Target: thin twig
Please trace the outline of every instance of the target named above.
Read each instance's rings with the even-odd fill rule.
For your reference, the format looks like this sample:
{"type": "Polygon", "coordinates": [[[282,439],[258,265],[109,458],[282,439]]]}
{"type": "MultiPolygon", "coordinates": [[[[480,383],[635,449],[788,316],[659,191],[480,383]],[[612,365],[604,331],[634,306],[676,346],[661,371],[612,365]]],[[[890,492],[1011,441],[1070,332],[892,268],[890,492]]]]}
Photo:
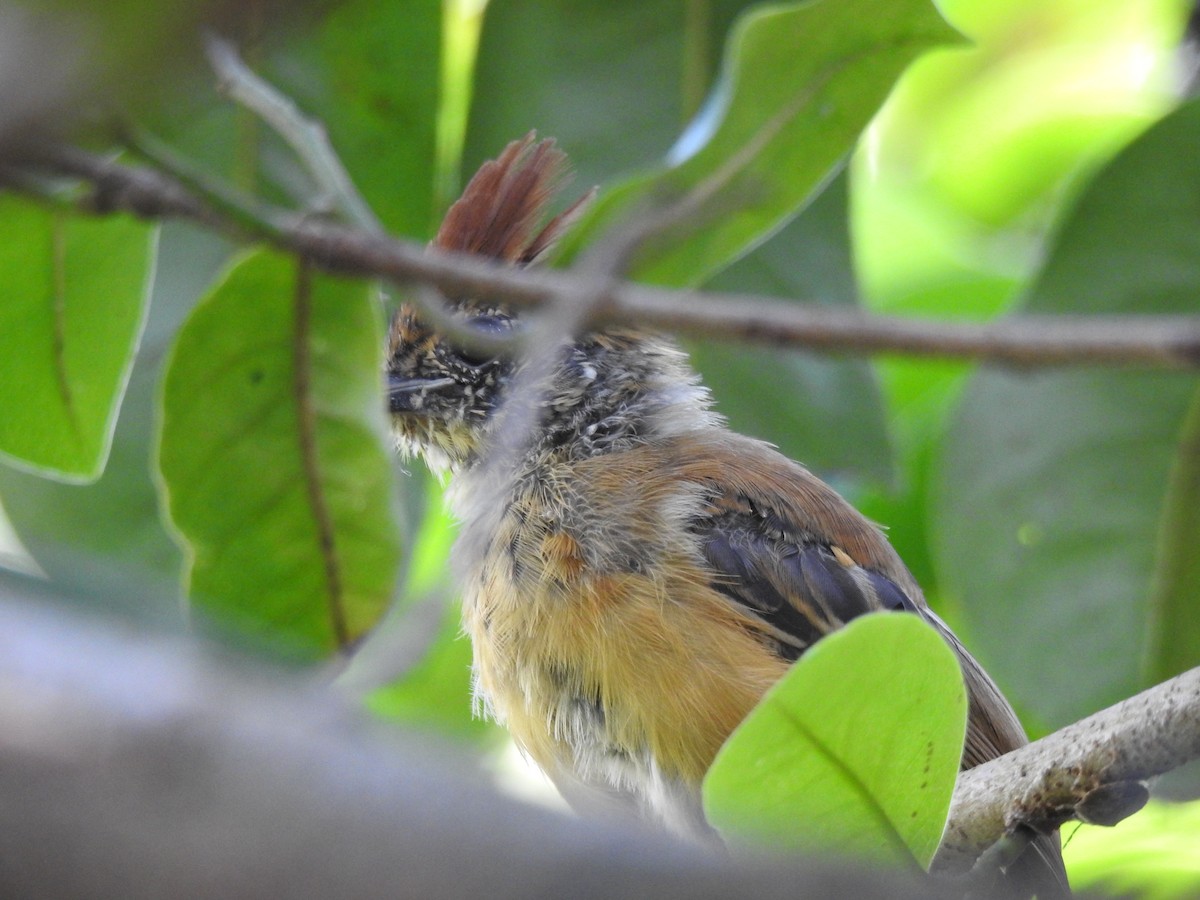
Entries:
{"type": "MultiPolygon", "coordinates": [[[[292,250],[301,249],[289,238],[318,226],[323,220],[308,213],[299,213],[273,206],[244,194],[228,182],[201,170],[170,147],[145,131],[126,129],[121,136],[129,149],[177,181],[200,198],[200,205],[215,210],[229,219],[226,230],[236,230],[292,250]]],[[[496,353],[512,353],[519,347],[516,340],[484,334],[474,329],[459,316],[447,309],[441,297],[424,282],[411,282],[414,289],[409,299],[419,309],[424,319],[456,345],[496,353]]],[[[377,222],[375,227],[356,233],[372,235],[386,241],[377,222]]],[[[354,272],[369,277],[385,277],[387,273],[379,273],[363,268],[354,272]]],[[[315,262],[325,252],[319,245],[311,251],[315,262]]],[[[326,268],[340,268],[335,264],[326,260],[326,268]]]]}
{"type": "Polygon", "coordinates": [[[208,59],[219,79],[219,89],[229,97],[257,115],[275,130],[300,158],[325,198],[356,226],[371,233],[383,233],[382,225],[357,190],[329,141],[323,124],[304,116],[292,100],[278,91],[244,64],[233,45],[224,39],[211,35],[204,42],[208,59]]]}
{"type": "Polygon", "coordinates": [[[179,155],[169,146],[144,130],[128,127],[122,130],[121,138],[127,149],[177,181],[181,187],[199,197],[202,204],[212,208],[226,219],[230,228],[234,228],[272,240],[286,239],[278,223],[282,213],[257,199],[244,194],[218,177],[203,171],[189,160],[179,155]]]}
{"type": "MultiPolygon", "coordinates": [[[[896,354],[976,360],[1024,368],[1079,365],[1130,366],[1176,370],[1200,368],[1200,316],[1063,316],[1015,315],[983,324],[873,315],[859,310],[759,296],[665,289],[619,282],[592,307],[581,328],[633,323],[696,337],[708,337],[845,354],[896,354]]],[[[309,257],[330,272],[386,278],[400,285],[430,283],[446,295],[501,301],[518,308],[538,307],[550,302],[572,303],[595,292],[594,282],[573,272],[511,268],[480,258],[442,251],[295,214],[235,206],[223,209],[209,196],[203,201],[163,173],[121,165],[74,148],[52,148],[25,163],[29,168],[81,178],[101,190],[107,210],[123,210],[153,218],[169,216],[195,217],[221,230],[268,241],[283,249],[309,257]]]]}

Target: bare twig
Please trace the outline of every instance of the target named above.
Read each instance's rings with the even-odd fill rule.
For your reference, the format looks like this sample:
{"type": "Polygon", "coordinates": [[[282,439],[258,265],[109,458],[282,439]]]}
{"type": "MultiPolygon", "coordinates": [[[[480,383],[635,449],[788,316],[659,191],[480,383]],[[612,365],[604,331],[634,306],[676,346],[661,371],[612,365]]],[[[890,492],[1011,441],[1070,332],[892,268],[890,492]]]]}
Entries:
{"type": "MultiPolygon", "coordinates": [[[[917,355],[975,360],[1020,367],[1097,365],[1176,369],[1200,368],[1200,316],[1058,316],[1018,315],[986,323],[949,322],[874,315],[857,310],[759,296],[664,289],[619,282],[592,307],[582,326],[591,327],[631,322],[697,337],[714,337],[833,353],[917,355]]],[[[72,148],[51,148],[23,162],[31,168],[79,178],[95,186],[103,210],[124,210],[148,217],[185,216],[240,236],[261,239],[308,257],[328,271],[388,279],[399,284],[427,283],[450,295],[503,301],[517,307],[537,307],[552,301],[570,305],[596,291],[592,280],[571,272],[515,269],[477,258],[449,253],[300,215],[267,210],[217,209],[197,197],[176,180],[153,170],[126,166],[72,148]]]]}
{"type": "Polygon", "coordinates": [[[935,871],[964,871],[986,849],[1012,828],[1024,824],[1046,832],[1073,818],[1110,825],[1135,811],[1146,798],[1138,783],[1171,770],[1200,757],[1200,671],[1198,667],[1022,748],[960,774],[943,843],[934,864],[935,871]],[[1095,814],[1098,807],[1105,808],[1102,817],[1095,814]]]}
{"type": "Polygon", "coordinates": [[[382,233],[382,225],[360,195],[329,142],[327,132],[322,124],[303,115],[292,100],[279,92],[245,65],[231,43],[215,36],[209,36],[205,43],[208,59],[219,79],[219,87],[229,97],[263,119],[282,137],[303,162],[323,195],[321,202],[333,205],[354,225],[369,232],[382,233]]]}
{"type": "Polygon", "coordinates": [[[134,127],[126,127],[121,134],[126,148],[178,182],[181,186],[195,195],[201,204],[217,212],[233,228],[267,237],[281,232],[280,219],[291,214],[273,207],[255,197],[241,191],[228,182],[203,170],[152,134],[134,127]]]}

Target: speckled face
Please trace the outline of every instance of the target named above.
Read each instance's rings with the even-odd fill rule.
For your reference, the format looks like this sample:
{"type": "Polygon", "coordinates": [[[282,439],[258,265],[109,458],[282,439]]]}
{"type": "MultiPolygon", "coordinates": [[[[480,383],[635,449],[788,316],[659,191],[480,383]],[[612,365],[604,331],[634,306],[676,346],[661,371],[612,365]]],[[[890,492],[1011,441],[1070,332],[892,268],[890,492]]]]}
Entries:
{"type": "MultiPolygon", "coordinates": [[[[390,406],[398,449],[407,454],[419,453],[435,469],[467,467],[477,457],[514,365],[509,359],[482,355],[456,347],[422,323],[411,306],[401,307],[391,328],[388,367],[390,406]]],[[[594,188],[547,222],[548,205],[566,175],[566,158],[551,140],[536,141],[534,134],[510,143],[495,160],[484,163],[449,210],[430,246],[438,250],[477,255],[504,265],[523,267],[538,263],[577,218],[594,195],[594,188]]],[[[506,311],[459,298],[456,303],[467,324],[483,334],[502,335],[515,329],[515,321],[506,311]]]]}
{"type": "MultiPolygon", "coordinates": [[[[500,392],[511,368],[511,362],[456,347],[423,325],[412,308],[405,304],[396,314],[389,334],[388,367],[389,406],[398,447],[405,455],[422,454],[433,468],[441,469],[467,462],[478,449],[488,421],[498,405],[500,392]]],[[[512,319],[501,311],[491,310],[469,310],[468,324],[486,334],[498,335],[512,330],[512,319]]]]}

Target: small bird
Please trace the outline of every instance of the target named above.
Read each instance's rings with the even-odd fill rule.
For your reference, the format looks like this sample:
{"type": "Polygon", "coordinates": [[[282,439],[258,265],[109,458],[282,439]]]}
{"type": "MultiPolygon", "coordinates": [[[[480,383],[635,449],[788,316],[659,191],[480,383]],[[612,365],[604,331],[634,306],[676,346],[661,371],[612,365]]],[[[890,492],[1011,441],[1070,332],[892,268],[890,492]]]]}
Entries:
{"type": "MultiPolygon", "coordinates": [[[[456,559],[463,585],[464,627],[472,642],[476,698],[579,810],[621,808],[661,821],[676,832],[711,839],[700,803],[700,783],[722,743],[794,661],[819,638],[865,612],[891,610],[918,615],[938,631],[958,656],[969,695],[969,723],[961,767],[969,768],[1028,742],[1020,724],[996,685],[927,605],[916,582],[880,530],[820,479],[767,444],[728,430],[680,348],[667,336],[625,326],[592,331],[565,343],[534,391],[528,436],[505,434],[505,408],[522,387],[522,359],[458,346],[424,321],[413,305],[402,305],[390,327],[387,370],[393,432],[402,453],[422,455],[434,470],[450,476],[449,501],[461,527],[456,559]],[[515,457],[495,463],[499,446],[515,457]]],[[[520,267],[536,263],[577,217],[590,194],[547,222],[547,207],[565,175],[565,156],[552,142],[528,135],[482,166],[448,213],[433,243],[439,249],[477,254],[520,267]]],[[[454,297],[455,310],[474,331],[487,335],[516,334],[522,325],[515,312],[501,304],[454,297]]],[[[1067,890],[1056,835],[1036,838],[1031,849],[1041,897],[1067,890]]]]}

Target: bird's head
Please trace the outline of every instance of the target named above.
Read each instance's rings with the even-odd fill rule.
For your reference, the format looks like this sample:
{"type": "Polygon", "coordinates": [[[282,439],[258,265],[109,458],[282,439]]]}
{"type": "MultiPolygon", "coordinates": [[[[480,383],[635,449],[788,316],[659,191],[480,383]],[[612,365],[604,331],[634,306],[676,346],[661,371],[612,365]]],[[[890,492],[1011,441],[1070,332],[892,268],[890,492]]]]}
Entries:
{"type": "MultiPolygon", "coordinates": [[[[436,469],[455,468],[469,463],[480,451],[515,365],[513,358],[473,349],[442,334],[425,321],[413,304],[403,304],[396,313],[390,328],[387,369],[390,412],[398,446],[406,454],[419,453],[436,469]]],[[[509,144],[497,159],[485,163],[471,180],[460,199],[451,207],[432,244],[439,249],[480,255],[518,267],[536,263],[578,215],[592,195],[591,191],[547,223],[546,210],[566,174],[566,157],[549,139],[537,142],[532,134],[509,144]]],[[[486,340],[512,334],[521,325],[513,311],[505,307],[461,298],[452,304],[461,324],[486,340]]]]}

